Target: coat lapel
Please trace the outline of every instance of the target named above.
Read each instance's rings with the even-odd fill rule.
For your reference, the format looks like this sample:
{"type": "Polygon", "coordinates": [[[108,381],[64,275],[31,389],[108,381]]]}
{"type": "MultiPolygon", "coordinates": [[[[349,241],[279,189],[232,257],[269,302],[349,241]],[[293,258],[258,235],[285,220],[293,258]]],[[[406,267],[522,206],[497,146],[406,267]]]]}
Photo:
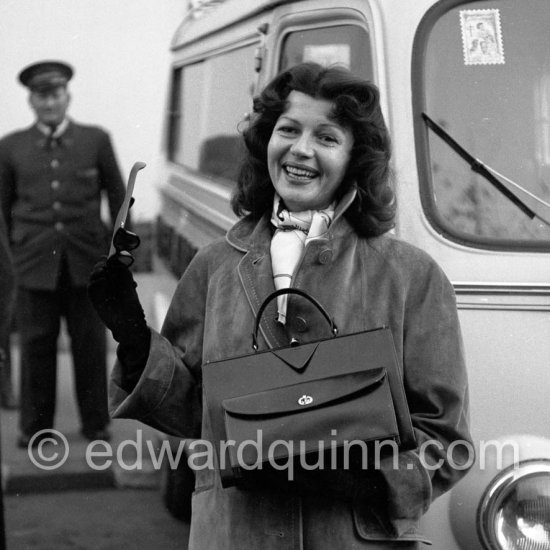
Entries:
{"type": "Polygon", "coordinates": [[[46,141],[47,139],[45,134],[41,132],[36,123],[28,129],[28,134],[38,150],[44,150],[46,146],[46,141]]]}
{"type": "Polygon", "coordinates": [[[74,142],[75,124],[70,120],[68,125],[66,129],[60,137],[60,142],[64,148],[65,147],[69,149],[73,146],[74,142]]]}
{"type": "MultiPolygon", "coordinates": [[[[75,125],[72,120],[68,120],[67,126],[64,132],[59,136],[58,140],[58,144],[64,147],[68,148],[72,147],[74,140],[75,125]]],[[[45,149],[46,145],[47,139],[46,135],[41,131],[36,123],[30,128],[30,134],[36,145],[40,149],[45,149]]]]}
{"type": "MultiPolygon", "coordinates": [[[[273,232],[270,221],[271,212],[267,211],[254,227],[254,222],[246,219],[240,221],[227,233],[227,240],[229,244],[245,253],[238,267],[239,277],[254,318],[265,298],[275,291],[271,262],[270,247],[273,232]]],[[[290,343],[290,339],[286,328],[277,321],[277,309],[276,300],[272,300],[268,305],[262,316],[260,324],[260,332],[264,338],[269,348],[287,347],[290,343]]],[[[336,210],[332,227],[336,225],[336,220],[341,217],[355,198],[356,190],[353,186],[340,201],[336,210]]],[[[329,230],[330,235],[333,230],[329,230]]]]}
{"type": "MultiPolygon", "coordinates": [[[[275,291],[271,264],[270,247],[272,232],[269,222],[269,217],[265,214],[250,233],[250,222],[240,222],[229,233],[227,239],[231,245],[245,252],[244,256],[238,266],[239,277],[253,315],[255,318],[261,305],[267,296],[275,291]]],[[[276,309],[276,300],[272,300],[268,305],[262,316],[260,324],[260,332],[269,348],[277,348],[289,345],[289,339],[284,327],[276,321],[277,314],[276,309]]]]}

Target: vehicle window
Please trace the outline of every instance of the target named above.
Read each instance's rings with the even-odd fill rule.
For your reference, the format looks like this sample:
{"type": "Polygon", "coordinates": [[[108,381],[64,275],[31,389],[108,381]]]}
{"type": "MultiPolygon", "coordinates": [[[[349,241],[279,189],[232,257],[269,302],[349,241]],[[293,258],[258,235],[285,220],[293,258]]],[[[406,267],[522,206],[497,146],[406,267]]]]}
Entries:
{"type": "Polygon", "coordinates": [[[413,71],[415,104],[417,124],[421,125],[418,156],[424,208],[429,219],[449,237],[469,245],[509,249],[548,248],[550,241],[550,226],[540,219],[550,220],[550,58],[549,53],[550,4],[545,0],[529,1],[529,9],[515,0],[467,2],[438,15],[417,37],[415,65],[419,70],[413,71]],[[484,164],[474,163],[472,169],[470,156],[484,164]]]}
{"type": "Polygon", "coordinates": [[[373,79],[373,67],[369,36],[366,29],[357,25],[348,24],[329,27],[323,27],[289,32],[283,42],[279,69],[283,70],[293,65],[307,61],[312,61],[327,65],[338,63],[343,64],[356,73],[370,79],[373,79]]]}
{"type": "Polygon", "coordinates": [[[229,51],[208,59],[176,69],[173,78],[172,107],[168,149],[171,160],[201,173],[222,183],[229,185],[236,179],[244,148],[242,136],[239,132],[239,124],[252,106],[252,88],[255,76],[254,67],[254,44],[229,51]]]}

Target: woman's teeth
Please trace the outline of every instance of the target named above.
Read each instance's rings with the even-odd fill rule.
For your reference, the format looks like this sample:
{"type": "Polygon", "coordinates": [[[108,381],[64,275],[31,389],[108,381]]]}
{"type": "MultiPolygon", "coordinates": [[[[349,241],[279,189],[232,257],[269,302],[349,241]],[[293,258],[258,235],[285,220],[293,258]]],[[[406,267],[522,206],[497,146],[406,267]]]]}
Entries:
{"type": "Polygon", "coordinates": [[[316,172],[309,170],[301,168],[290,166],[285,166],[285,171],[293,177],[301,179],[310,179],[316,177],[316,172]]]}

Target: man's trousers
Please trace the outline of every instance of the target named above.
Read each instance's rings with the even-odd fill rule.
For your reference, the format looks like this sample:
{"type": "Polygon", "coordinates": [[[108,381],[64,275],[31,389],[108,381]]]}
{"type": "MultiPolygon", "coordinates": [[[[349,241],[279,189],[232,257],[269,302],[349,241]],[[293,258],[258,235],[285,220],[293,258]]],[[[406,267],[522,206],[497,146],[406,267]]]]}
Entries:
{"type": "Polygon", "coordinates": [[[106,345],[105,328],[88,299],[86,288],[71,286],[63,276],[56,290],[50,291],[19,288],[17,292],[16,321],[20,337],[21,355],[21,394],[20,427],[23,434],[31,436],[38,430],[54,428],[57,376],[57,345],[62,317],[66,322],[72,355],[76,398],[80,415],[82,431],[93,432],[105,428],[109,421],[107,402],[106,345]]]}

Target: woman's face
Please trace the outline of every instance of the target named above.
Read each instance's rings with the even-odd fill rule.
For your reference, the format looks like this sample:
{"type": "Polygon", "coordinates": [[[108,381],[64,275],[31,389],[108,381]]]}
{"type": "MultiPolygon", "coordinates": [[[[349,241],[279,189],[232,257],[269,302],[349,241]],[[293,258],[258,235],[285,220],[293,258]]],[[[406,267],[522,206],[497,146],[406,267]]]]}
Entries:
{"type": "Polygon", "coordinates": [[[334,103],[323,99],[317,99],[298,91],[292,91],[288,97],[288,105],[277,121],[268,145],[268,170],[275,189],[290,211],[317,210],[329,206],[345,174],[350,157],[354,139],[350,129],[342,126],[330,118],[334,103]]]}

